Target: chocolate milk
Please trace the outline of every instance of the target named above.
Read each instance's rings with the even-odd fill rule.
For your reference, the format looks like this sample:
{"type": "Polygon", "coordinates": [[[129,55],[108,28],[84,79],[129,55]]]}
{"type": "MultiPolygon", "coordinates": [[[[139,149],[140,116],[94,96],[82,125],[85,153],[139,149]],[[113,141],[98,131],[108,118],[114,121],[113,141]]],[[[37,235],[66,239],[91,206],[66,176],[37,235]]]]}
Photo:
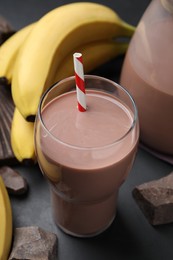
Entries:
{"type": "Polygon", "coordinates": [[[67,93],[51,101],[44,109],[42,115],[43,121],[46,127],[50,132],[52,137],[42,128],[40,148],[37,152],[39,161],[43,172],[50,182],[53,213],[56,224],[66,232],[73,235],[82,236],[91,236],[101,232],[107,228],[112,222],[116,214],[116,205],[119,186],[123,183],[132,166],[137,146],[138,138],[138,125],[132,126],[134,118],[129,108],[118,100],[113,98],[109,95],[101,92],[87,90],[87,112],[81,112],[77,111],[76,92],[67,93]]]}
{"type": "Polygon", "coordinates": [[[160,1],[153,1],[142,18],[130,43],[130,45],[126,55],[121,74],[120,84],[129,90],[135,101],[139,112],[140,132],[141,141],[147,146],[157,151],[164,153],[173,155],[173,68],[173,53],[172,49],[173,43],[173,13],[168,12],[161,6],[160,1]]]}

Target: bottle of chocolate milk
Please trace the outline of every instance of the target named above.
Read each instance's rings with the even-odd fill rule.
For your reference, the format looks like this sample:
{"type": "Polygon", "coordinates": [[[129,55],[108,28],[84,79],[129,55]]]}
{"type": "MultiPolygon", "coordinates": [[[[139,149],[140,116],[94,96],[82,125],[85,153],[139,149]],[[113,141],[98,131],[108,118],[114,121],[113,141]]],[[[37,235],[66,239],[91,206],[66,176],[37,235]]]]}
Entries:
{"type": "Polygon", "coordinates": [[[142,17],[131,40],[124,62],[121,73],[120,84],[129,90],[129,91],[134,98],[138,108],[140,127],[141,127],[140,136],[141,142],[146,146],[158,152],[170,155],[173,155],[173,0],[153,0],[148,7],[142,17]]]}

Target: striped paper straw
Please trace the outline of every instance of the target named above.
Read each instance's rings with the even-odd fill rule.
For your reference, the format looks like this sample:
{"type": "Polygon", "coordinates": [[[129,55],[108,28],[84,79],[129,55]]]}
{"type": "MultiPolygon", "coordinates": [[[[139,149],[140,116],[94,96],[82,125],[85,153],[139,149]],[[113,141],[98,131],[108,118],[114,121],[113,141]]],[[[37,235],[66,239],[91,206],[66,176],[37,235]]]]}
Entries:
{"type": "Polygon", "coordinates": [[[86,98],[85,89],[84,74],[83,65],[82,54],[80,53],[74,53],[73,55],[74,67],[76,83],[77,98],[78,108],[79,111],[82,112],[86,111],[86,98]]]}

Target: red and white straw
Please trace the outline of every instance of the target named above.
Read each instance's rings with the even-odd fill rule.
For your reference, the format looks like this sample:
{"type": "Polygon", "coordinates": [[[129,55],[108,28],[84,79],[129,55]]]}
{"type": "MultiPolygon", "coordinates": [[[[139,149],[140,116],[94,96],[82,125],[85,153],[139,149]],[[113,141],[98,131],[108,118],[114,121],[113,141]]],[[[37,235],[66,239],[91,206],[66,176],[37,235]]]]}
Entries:
{"type": "Polygon", "coordinates": [[[74,67],[76,83],[77,98],[78,108],[79,111],[82,112],[86,111],[86,96],[85,89],[84,74],[83,65],[82,54],[80,53],[74,53],[73,55],[74,67]]]}

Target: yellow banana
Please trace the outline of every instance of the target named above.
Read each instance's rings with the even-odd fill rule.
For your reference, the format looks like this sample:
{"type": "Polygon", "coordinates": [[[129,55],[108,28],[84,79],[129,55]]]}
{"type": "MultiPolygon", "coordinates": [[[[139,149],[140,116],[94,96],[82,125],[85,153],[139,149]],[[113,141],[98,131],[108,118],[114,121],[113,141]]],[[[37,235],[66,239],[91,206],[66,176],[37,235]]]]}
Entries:
{"type": "Polygon", "coordinates": [[[1,176],[0,177],[0,260],[7,260],[10,252],[12,239],[12,212],[10,200],[5,185],[1,176]]]}
{"type": "Polygon", "coordinates": [[[124,43],[113,41],[97,41],[85,45],[80,47],[76,49],[65,58],[62,62],[57,70],[56,76],[54,81],[56,82],[66,77],[74,75],[73,60],[73,56],[72,56],[74,52],[78,52],[82,53],[83,57],[84,67],[85,74],[93,70],[116,57],[119,55],[124,54],[127,49],[128,45],[128,43],[124,43]]]}
{"type": "Polygon", "coordinates": [[[20,113],[17,108],[15,108],[11,126],[11,143],[12,149],[16,158],[17,158],[19,162],[23,162],[24,163],[29,161],[30,162],[35,162],[36,160],[34,144],[34,123],[30,122],[27,122],[20,113]]]}
{"type": "Polygon", "coordinates": [[[19,49],[27,36],[32,29],[34,25],[35,24],[31,24],[27,26],[18,31],[14,34],[7,40],[4,42],[0,48],[0,77],[4,77],[8,80],[9,84],[11,82],[12,74],[13,69],[14,65],[17,55],[19,49]]]}
{"type": "Polygon", "coordinates": [[[35,117],[40,98],[42,94],[53,83],[57,69],[68,54],[77,47],[94,41],[111,39],[115,37],[124,36],[131,36],[134,31],[134,27],[126,23],[111,9],[100,4],[85,2],[76,3],[64,5],[53,10],[46,14],[38,21],[22,46],[19,53],[15,64],[14,73],[12,80],[12,93],[13,99],[20,113],[29,121],[35,117]]]}

